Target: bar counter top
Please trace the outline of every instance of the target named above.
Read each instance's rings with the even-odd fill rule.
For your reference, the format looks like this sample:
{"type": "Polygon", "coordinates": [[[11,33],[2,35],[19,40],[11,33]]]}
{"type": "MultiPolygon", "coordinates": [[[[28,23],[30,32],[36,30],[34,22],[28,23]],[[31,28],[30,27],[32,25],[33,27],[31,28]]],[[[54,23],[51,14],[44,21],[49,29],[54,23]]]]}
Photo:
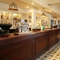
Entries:
{"type": "Polygon", "coordinates": [[[9,35],[4,36],[0,36],[0,40],[3,40],[13,38],[21,37],[24,36],[22,37],[26,36],[24,37],[32,35],[39,33],[50,32],[48,31],[58,30],[58,28],[52,28],[54,29],[49,29],[37,31],[32,31],[24,33],[20,33],[18,34],[17,32],[16,36],[14,33],[9,33],[9,35]]]}
{"type": "Polygon", "coordinates": [[[41,30],[43,31],[39,30],[41,31],[32,31],[25,33],[21,33],[18,35],[14,35],[14,33],[11,33],[7,36],[0,36],[0,46],[6,44],[7,41],[8,44],[12,42],[13,44],[13,42],[17,42],[31,38],[35,37],[39,35],[41,35],[39,36],[44,35],[44,33],[55,30],[60,30],[58,28],[55,28],[51,29],[41,30]],[[36,35],[37,33],[38,35],[36,35]]]}

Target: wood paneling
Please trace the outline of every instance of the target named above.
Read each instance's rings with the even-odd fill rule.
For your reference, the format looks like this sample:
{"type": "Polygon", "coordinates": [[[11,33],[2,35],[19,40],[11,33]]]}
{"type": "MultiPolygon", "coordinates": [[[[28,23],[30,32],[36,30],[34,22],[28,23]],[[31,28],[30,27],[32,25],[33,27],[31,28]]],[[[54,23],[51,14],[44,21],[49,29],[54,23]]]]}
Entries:
{"type": "Polygon", "coordinates": [[[53,45],[57,43],[57,34],[58,30],[60,31],[60,29],[54,29],[56,30],[43,31],[41,32],[35,32],[29,35],[25,35],[14,37],[5,37],[7,38],[4,37],[0,39],[0,60],[30,60],[41,53],[43,52],[41,51],[44,51],[48,49],[53,46],[53,45]]]}
{"type": "Polygon", "coordinates": [[[37,39],[36,44],[36,53],[38,53],[42,51],[43,49],[47,48],[47,40],[46,36],[44,37],[45,36],[40,37],[43,39],[38,38],[40,39],[36,38],[37,39]]]}
{"type": "Polygon", "coordinates": [[[31,45],[26,45],[25,47],[13,49],[9,51],[10,52],[6,54],[1,57],[1,60],[26,60],[32,57],[33,55],[33,44],[29,44],[31,45]]]}
{"type": "Polygon", "coordinates": [[[57,39],[57,31],[50,31],[49,36],[49,47],[52,47],[55,43],[56,45],[57,39]]]}

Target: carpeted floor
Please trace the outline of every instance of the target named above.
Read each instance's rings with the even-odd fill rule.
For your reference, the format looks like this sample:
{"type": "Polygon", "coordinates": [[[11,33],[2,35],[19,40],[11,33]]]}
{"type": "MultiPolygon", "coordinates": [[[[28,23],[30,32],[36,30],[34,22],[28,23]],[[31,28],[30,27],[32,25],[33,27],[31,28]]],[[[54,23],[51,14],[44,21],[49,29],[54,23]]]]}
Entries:
{"type": "Polygon", "coordinates": [[[37,58],[36,60],[60,60],[60,42],[58,42],[58,43],[46,52],[37,58]]]}

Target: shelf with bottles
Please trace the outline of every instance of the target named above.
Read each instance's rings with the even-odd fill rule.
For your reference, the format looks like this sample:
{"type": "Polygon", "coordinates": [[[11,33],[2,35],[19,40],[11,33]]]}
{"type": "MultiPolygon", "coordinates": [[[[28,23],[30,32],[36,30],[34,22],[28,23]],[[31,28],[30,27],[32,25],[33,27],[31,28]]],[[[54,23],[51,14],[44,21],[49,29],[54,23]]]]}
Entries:
{"type": "Polygon", "coordinates": [[[36,28],[39,29],[40,29],[40,14],[36,13],[36,28]]]}
{"type": "Polygon", "coordinates": [[[32,21],[30,20],[28,20],[29,28],[33,27],[32,26],[32,21]]]}
{"type": "Polygon", "coordinates": [[[28,22],[30,26],[31,24],[31,15],[24,13],[26,14],[21,13],[17,13],[6,11],[1,11],[0,14],[0,23],[5,24],[12,24],[13,28],[16,27],[17,22],[20,20],[24,19],[25,21],[25,18],[28,22]]]}
{"type": "Polygon", "coordinates": [[[36,17],[36,20],[40,20],[40,17],[36,17]]]}
{"type": "Polygon", "coordinates": [[[60,25],[60,20],[58,20],[58,25],[60,25]]]}
{"type": "Polygon", "coordinates": [[[13,24],[13,28],[16,28],[16,25],[19,20],[19,23],[21,19],[21,15],[17,13],[13,13],[13,18],[12,16],[13,24]]]}
{"type": "Polygon", "coordinates": [[[13,20],[19,20],[21,17],[21,15],[16,13],[13,13],[13,20]]]}
{"type": "Polygon", "coordinates": [[[1,18],[0,19],[1,19],[1,23],[4,24],[11,24],[12,22],[12,13],[8,12],[0,12],[1,16],[0,14],[1,18]]]}
{"type": "Polygon", "coordinates": [[[26,14],[26,18],[29,25],[29,28],[31,28],[32,24],[31,26],[32,22],[32,15],[31,17],[32,13],[30,12],[26,14]]]}
{"type": "Polygon", "coordinates": [[[29,17],[27,18],[31,20],[31,16],[27,16],[29,17]]]}
{"type": "Polygon", "coordinates": [[[45,18],[41,18],[41,25],[44,25],[45,27],[45,29],[50,28],[50,26],[49,28],[50,24],[49,17],[45,18]]]}
{"type": "Polygon", "coordinates": [[[33,19],[32,18],[32,13],[31,12],[27,14],[28,21],[29,20],[33,19]]]}
{"type": "Polygon", "coordinates": [[[27,18],[29,24],[29,28],[31,28],[32,24],[31,26],[32,21],[31,16],[28,16],[28,20],[27,18]]]}
{"type": "Polygon", "coordinates": [[[36,20],[40,20],[41,15],[38,13],[36,13],[36,20]]]}
{"type": "Polygon", "coordinates": [[[16,25],[17,21],[21,19],[21,18],[20,14],[11,12],[5,11],[1,11],[0,14],[0,23],[3,24],[12,24],[12,26],[16,25]]]}
{"type": "Polygon", "coordinates": [[[54,28],[52,27],[56,28],[56,27],[60,28],[60,20],[54,19],[56,20],[52,19],[51,20],[51,28],[54,28]]]}

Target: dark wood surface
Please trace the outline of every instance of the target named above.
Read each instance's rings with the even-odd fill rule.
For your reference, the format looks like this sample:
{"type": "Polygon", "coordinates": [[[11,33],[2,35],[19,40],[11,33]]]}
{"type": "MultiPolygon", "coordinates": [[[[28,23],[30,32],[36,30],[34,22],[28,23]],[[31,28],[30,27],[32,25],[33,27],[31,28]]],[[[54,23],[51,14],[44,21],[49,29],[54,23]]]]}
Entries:
{"type": "Polygon", "coordinates": [[[58,35],[60,31],[60,29],[58,29],[54,28],[56,29],[44,30],[45,31],[32,32],[30,33],[17,35],[11,34],[7,37],[0,37],[0,60],[32,60],[30,59],[34,58],[38,55],[42,53],[43,51],[47,50],[58,42],[57,38],[58,40],[58,35]]]}

